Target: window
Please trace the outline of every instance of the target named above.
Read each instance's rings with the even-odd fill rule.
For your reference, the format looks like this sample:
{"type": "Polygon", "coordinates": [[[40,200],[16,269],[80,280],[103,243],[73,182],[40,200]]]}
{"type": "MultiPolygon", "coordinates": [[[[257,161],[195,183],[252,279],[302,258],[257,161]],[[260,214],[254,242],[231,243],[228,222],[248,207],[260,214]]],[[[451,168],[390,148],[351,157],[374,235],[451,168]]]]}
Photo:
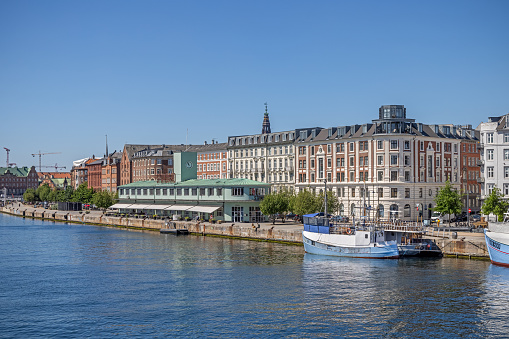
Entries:
{"type": "Polygon", "coordinates": [[[382,150],[383,148],[383,142],[382,140],[378,140],[377,143],[377,149],[382,150]]]}
{"type": "Polygon", "coordinates": [[[189,194],[189,188],[184,188],[184,196],[188,196],[189,194]]]}
{"type": "Polygon", "coordinates": [[[378,197],[383,198],[383,188],[378,188],[378,197]]]}
{"type": "Polygon", "coordinates": [[[232,196],[240,196],[244,195],[244,188],[242,187],[233,187],[232,190],[232,196]]]}
{"type": "Polygon", "coordinates": [[[351,152],[355,151],[354,150],[354,143],[352,142],[349,143],[350,151],[351,152]]]}
{"type": "Polygon", "coordinates": [[[493,143],[493,133],[487,133],[486,136],[486,142],[489,143],[493,143]]]}
{"type": "Polygon", "coordinates": [[[355,188],[351,188],[351,196],[354,197],[355,197],[355,188]]]}
{"type": "Polygon", "coordinates": [[[390,143],[390,149],[393,150],[398,149],[398,140],[391,140],[390,143]]]}
{"type": "Polygon", "coordinates": [[[424,142],[422,141],[420,141],[420,150],[423,151],[424,151],[424,142]]]}
{"type": "Polygon", "coordinates": [[[176,191],[177,195],[177,196],[181,196],[182,194],[182,189],[181,188],[177,188],[177,193],[176,191]]]}
{"type": "Polygon", "coordinates": [[[330,158],[328,159],[327,160],[327,167],[330,168],[332,167],[332,159],[330,158]]]}
{"type": "Polygon", "coordinates": [[[395,188],[391,188],[391,198],[397,198],[397,190],[399,189],[395,188]]]}
{"type": "Polygon", "coordinates": [[[494,167],[487,167],[487,177],[489,178],[493,178],[494,176],[494,167]]]}
{"type": "Polygon", "coordinates": [[[405,171],[405,181],[410,181],[410,171],[405,171]]]}
{"type": "Polygon", "coordinates": [[[398,177],[398,172],[396,171],[391,171],[390,174],[391,174],[390,177],[390,181],[397,181],[398,177]]]}
{"type": "Polygon", "coordinates": [[[419,188],[419,198],[422,198],[423,196],[423,189],[421,188],[419,188]]]}
{"type": "Polygon", "coordinates": [[[505,166],[504,169],[504,178],[509,178],[509,166],[505,166]]]}
{"type": "Polygon", "coordinates": [[[411,211],[410,206],[411,205],[407,204],[404,207],[404,217],[410,217],[411,211]]]}
{"type": "Polygon", "coordinates": [[[504,160],[509,160],[509,149],[504,149],[504,160]]]}
{"type": "Polygon", "coordinates": [[[216,194],[217,196],[221,196],[222,194],[222,188],[217,188],[216,190],[216,194]]]}
{"type": "Polygon", "coordinates": [[[344,144],[342,143],[338,143],[336,146],[336,152],[344,152],[344,144]]]}
{"type": "Polygon", "coordinates": [[[494,156],[493,157],[494,153],[494,150],[492,149],[488,149],[487,152],[487,160],[493,160],[494,156]]]}
{"type": "Polygon", "coordinates": [[[390,158],[390,164],[393,165],[398,165],[398,155],[391,155],[390,158]]]}
{"type": "Polygon", "coordinates": [[[509,143],[509,133],[504,133],[504,143],[509,143]]]}
{"type": "Polygon", "coordinates": [[[410,188],[405,188],[405,198],[410,198],[410,188]]]}
{"type": "Polygon", "coordinates": [[[377,180],[379,181],[383,181],[383,177],[384,173],[383,171],[378,171],[377,174],[377,180]]]}
{"type": "Polygon", "coordinates": [[[409,155],[405,155],[404,158],[404,165],[406,166],[410,166],[410,157],[409,155]]]}
{"type": "Polygon", "coordinates": [[[364,181],[364,174],[365,173],[361,172],[359,174],[359,179],[360,181],[364,181]]]}
{"type": "Polygon", "coordinates": [[[404,149],[406,150],[410,150],[410,141],[406,140],[408,141],[404,141],[404,149]]]}
{"type": "Polygon", "coordinates": [[[355,174],[352,170],[352,172],[350,172],[350,181],[353,182],[355,181],[355,174]]]}
{"type": "Polygon", "coordinates": [[[384,160],[383,162],[384,156],[382,155],[378,155],[377,158],[377,165],[379,166],[383,166],[384,162],[384,160]]]}
{"type": "Polygon", "coordinates": [[[368,157],[366,157],[368,156],[364,157],[364,165],[367,166],[368,166],[368,157]]]}
{"type": "Polygon", "coordinates": [[[504,184],[503,189],[503,194],[507,196],[509,195],[509,184],[504,184]]]}
{"type": "Polygon", "coordinates": [[[352,167],[354,166],[354,158],[352,155],[349,159],[350,161],[348,162],[350,162],[349,166],[352,167]]]}

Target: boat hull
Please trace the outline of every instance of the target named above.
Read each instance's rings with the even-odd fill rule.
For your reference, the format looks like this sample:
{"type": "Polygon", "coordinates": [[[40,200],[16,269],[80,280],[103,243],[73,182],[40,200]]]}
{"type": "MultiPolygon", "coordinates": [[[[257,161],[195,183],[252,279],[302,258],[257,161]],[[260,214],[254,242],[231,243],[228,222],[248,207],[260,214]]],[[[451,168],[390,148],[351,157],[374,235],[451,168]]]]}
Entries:
{"type": "Polygon", "coordinates": [[[395,259],[399,258],[399,253],[398,248],[395,242],[382,242],[361,246],[349,246],[338,243],[334,243],[334,238],[330,236],[327,242],[320,241],[320,237],[316,237],[316,233],[303,231],[303,241],[305,250],[307,253],[323,255],[343,257],[362,258],[387,259],[395,259]]]}
{"type": "Polygon", "coordinates": [[[428,248],[427,244],[413,244],[411,245],[398,245],[399,253],[401,257],[441,257],[443,252],[439,249],[428,248]]]}
{"type": "Polygon", "coordinates": [[[497,265],[509,267],[509,234],[504,233],[492,232],[488,230],[485,230],[485,237],[486,243],[490,257],[491,262],[497,265]]]}

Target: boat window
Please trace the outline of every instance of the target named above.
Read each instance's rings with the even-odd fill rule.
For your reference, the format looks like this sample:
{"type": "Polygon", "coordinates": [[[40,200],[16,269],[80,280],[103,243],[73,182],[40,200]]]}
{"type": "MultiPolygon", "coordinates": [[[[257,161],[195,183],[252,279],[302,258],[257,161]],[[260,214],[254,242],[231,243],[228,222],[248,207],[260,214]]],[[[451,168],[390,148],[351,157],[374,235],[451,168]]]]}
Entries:
{"type": "Polygon", "coordinates": [[[367,239],[368,238],[368,234],[365,234],[365,238],[367,239]]]}

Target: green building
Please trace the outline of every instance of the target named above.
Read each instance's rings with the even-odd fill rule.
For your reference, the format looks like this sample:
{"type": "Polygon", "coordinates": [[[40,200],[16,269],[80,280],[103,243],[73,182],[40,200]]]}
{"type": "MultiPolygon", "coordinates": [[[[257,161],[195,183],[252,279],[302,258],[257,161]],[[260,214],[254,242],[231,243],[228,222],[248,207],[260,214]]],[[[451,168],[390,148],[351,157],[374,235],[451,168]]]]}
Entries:
{"type": "Polygon", "coordinates": [[[208,179],[200,180],[196,179],[196,152],[183,152],[174,154],[174,168],[176,176],[176,183],[166,183],[154,181],[140,181],[118,187],[119,202],[110,208],[117,209],[123,212],[173,217],[174,216],[193,218],[221,220],[227,222],[263,222],[267,219],[260,213],[259,204],[264,195],[269,192],[270,184],[255,181],[247,179],[208,179]]]}

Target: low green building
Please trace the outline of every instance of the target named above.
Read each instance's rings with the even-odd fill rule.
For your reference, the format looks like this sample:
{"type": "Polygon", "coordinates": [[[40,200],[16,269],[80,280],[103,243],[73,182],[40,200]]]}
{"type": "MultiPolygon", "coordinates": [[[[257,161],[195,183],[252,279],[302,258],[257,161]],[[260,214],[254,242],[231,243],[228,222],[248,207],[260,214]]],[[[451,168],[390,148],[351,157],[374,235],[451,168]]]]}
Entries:
{"type": "Polygon", "coordinates": [[[150,181],[140,181],[118,187],[119,202],[111,207],[125,213],[142,213],[148,215],[189,218],[197,218],[207,220],[212,219],[227,222],[265,222],[267,218],[260,213],[259,204],[264,195],[269,192],[270,184],[255,181],[247,179],[208,179],[200,180],[196,179],[196,152],[191,152],[175,153],[175,170],[177,181],[173,183],[150,181]]]}

